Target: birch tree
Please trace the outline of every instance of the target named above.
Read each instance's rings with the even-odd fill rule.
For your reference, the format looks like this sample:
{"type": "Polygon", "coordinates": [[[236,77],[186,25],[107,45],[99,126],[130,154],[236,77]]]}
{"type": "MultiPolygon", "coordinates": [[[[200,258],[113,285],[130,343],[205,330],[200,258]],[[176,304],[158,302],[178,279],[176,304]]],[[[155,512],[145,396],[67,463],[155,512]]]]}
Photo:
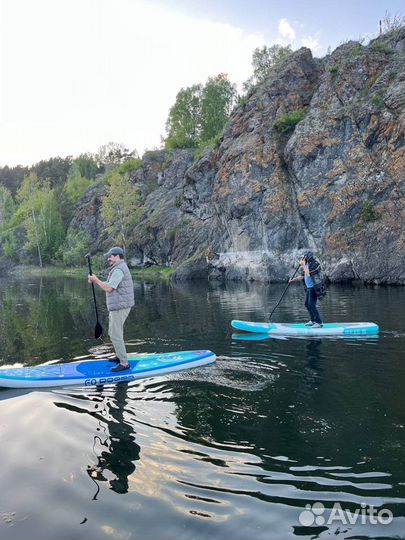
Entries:
{"type": "Polygon", "coordinates": [[[128,239],[131,229],[139,218],[142,208],[140,203],[141,199],[141,192],[138,186],[134,185],[130,180],[129,174],[122,174],[116,172],[109,177],[109,186],[106,194],[103,200],[101,211],[102,216],[106,223],[108,232],[111,236],[113,241],[125,249],[128,244],[128,239]]]}

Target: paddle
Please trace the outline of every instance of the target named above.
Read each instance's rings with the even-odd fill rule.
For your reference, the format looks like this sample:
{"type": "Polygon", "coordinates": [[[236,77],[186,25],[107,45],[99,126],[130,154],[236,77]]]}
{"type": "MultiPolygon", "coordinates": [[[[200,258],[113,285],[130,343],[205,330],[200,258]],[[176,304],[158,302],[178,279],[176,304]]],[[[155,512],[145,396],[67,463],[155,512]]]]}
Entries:
{"type": "MultiPolygon", "coordinates": [[[[97,305],[95,291],[94,287],[94,283],[92,283],[92,290],[94,303],[96,319],[95,334],[95,338],[97,339],[102,336],[103,330],[103,329],[99,321],[97,305]]],[[[88,253],[84,256],[86,257],[88,262],[89,274],[92,275],[92,271],[90,253],[88,253]]]]}
{"type": "Polygon", "coordinates": [[[299,264],[294,273],[289,279],[288,283],[283,292],[278,302],[272,311],[269,316],[269,323],[270,321],[272,316],[275,311],[281,302],[290,284],[290,280],[292,280],[295,276],[300,267],[300,264],[299,264]]]}

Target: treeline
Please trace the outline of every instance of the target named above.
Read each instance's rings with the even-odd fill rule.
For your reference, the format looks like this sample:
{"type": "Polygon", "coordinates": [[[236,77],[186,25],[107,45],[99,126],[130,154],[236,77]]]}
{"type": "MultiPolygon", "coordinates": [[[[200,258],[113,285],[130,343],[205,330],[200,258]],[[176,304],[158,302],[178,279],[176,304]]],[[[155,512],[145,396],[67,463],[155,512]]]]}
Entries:
{"type": "Polygon", "coordinates": [[[59,262],[69,265],[83,264],[82,256],[89,248],[90,240],[84,231],[72,231],[69,226],[74,215],[76,203],[93,184],[100,182],[106,184],[106,194],[103,200],[102,213],[107,229],[115,239],[125,246],[128,227],[136,214],[139,197],[138,189],[130,182],[130,175],[140,166],[141,162],[136,151],[130,151],[121,144],[110,143],[101,147],[96,154],[83,154],[76,158],[69,157],[63,158],[58,157],[42,161],[30,167],[0,167],[0,225],[1,255],[16,263],[26,262],[35,262],[41,266],[45,264],[59,262]]]}
{"type": "MultiPolygon", "coordinates": [[[[85,230],[70,227],[78,201],[92,185],[100,182],[105,185],[101,213],[111,240],[125,247],[129,242],[130,231],[142,212],[141,189],[131,181],[131,176],[142,163],[136,151],[130,151],[122,144],[110,143],[101,147],[96,154],[85,153],[77,157],[57,157],[41,161],[30,167],[0,167],[0,256],[16,263],[35,263],[41,265],[58,262],[67,265],[83,265],[83,256],[89,249],[91,240],[85,230]]],[[[242,96],[237,94],[236,87],[224,73],[209,78],[205,85],[197,84],[180,90],[170,111],[166,124],[167,135],[164,144],[167,149],[186,148],[195,148],[196,152],[216,143],[235,105],[261,83],[274,67],[292,52],[291,48],[276,45],[255,50],[253,54],[253,75],[245,82],[242,96]]]]}

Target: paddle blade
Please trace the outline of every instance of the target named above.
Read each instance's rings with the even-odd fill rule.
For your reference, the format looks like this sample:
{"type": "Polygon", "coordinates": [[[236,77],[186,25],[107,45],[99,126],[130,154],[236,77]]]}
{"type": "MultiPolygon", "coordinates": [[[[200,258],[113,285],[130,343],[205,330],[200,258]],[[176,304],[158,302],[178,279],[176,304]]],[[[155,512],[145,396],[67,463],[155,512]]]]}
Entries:
{"type": "Polygon", "coordinates": [[[100,323],[98,322],[97,321],[95,328],[95,338],[98,339],[103,333],[103,329],[100,323]]]}

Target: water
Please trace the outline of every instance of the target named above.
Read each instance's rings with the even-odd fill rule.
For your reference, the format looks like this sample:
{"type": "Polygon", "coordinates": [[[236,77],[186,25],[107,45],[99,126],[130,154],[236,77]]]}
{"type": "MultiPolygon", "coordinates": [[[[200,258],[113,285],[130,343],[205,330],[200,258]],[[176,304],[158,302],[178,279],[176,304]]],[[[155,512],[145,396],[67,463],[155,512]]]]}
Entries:
{"type": "MultiPolygon", "coordinates": [[[[282,293],[283,286],[251,284],[197,284],[136,283],[137,304],[126,326],[128,352],[159,352],[206,348],[218,354],[217,364],[133,383],[96,389],[67,388],[44,391],[0,390],[0,539],[204,539],[227,540],[310,538],[403,538],[405,529],[404,427],[405,423],[404,374],[404,288],[331,287],[320,308],[325,321],[374,321],[382,327],[379,338],[270,339],[245,342],[232,335],[231,319],[264,320],[282,293]],[[390,523],[372,523],[366,514],[351,525],[348,516],[372,508],[394,518],[390,523]],[[338,502],[343,513],[330,520],[338,502]],[[323,503],[317,515],[311,511],[314,503],[323,503]]],[[[0,365],[34,365],[57,360],[63,362],[78,358],[93,358],[112,351],[109,342],[99,343],[92,339],[95,323],[91,292],[84,279],[29,279],[0,282],[0,365]]],[[[307,320],[302,287],[292,285],[272,320],[285,321],[307,320]]],[[[98,298],[101,320],[106,332],[107,322],[103,293],[98,298]]]]}

